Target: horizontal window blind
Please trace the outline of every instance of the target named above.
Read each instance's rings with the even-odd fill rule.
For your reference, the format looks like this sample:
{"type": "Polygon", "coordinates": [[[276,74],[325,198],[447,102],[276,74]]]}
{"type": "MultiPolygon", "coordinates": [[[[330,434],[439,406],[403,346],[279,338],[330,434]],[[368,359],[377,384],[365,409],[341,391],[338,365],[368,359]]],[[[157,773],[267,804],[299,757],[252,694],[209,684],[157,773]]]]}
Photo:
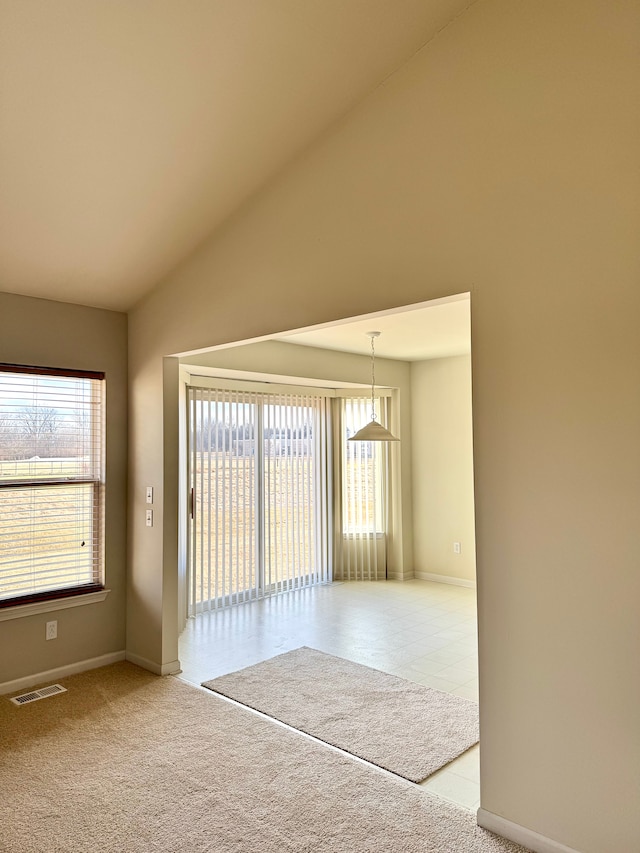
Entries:
{"type": "Polygon", "coordinates": [[[0,365],[0,605],[97,587],[102,585],[103,472],[103,374],[0,365]]]}
{"type": "Polygon", "coordinates": [[[2,586],[0,598],[4,599],[36,593],[45,590],[51,591],[97,582],[93,572],[93,552],[95,548],[94,485],[82,483],[61,487],[44,486],[0,490],[0,565],[2,569],[2,586]]]}

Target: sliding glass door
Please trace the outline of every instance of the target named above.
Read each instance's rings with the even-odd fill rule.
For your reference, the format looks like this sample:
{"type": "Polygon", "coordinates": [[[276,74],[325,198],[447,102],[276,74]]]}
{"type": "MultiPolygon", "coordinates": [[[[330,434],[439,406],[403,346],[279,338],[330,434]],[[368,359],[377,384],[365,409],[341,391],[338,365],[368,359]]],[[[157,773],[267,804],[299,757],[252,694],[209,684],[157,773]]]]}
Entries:
{"type": "Polygon", "coordinates": [[[267,394],[238,390],[189,386],[188,390],[189,482],[189,527],[188,548],[189,614],[329,580],[331,571],[328,505],[330,466],[329,462],[326,400],[320,396],[292,394],[267,394]]]}

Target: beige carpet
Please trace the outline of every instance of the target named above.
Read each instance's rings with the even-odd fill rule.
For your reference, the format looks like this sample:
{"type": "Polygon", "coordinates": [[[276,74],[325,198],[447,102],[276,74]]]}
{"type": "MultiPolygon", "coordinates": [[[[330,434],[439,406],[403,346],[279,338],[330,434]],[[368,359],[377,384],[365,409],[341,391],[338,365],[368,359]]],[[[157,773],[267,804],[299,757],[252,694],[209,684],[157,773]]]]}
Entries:
{"type": "Polygon", "coordinates": [[[302,647],[241,670],[203,683],[206,687],[352,754],[415,782],[420,782],[478,742],[478,706],[475,702],[417,684],[371,668],[306,647],[302,647]]]}
{"type": "Polygon", "coordinates": [[[177,679],[156,677],[130,664],[122,663],[61,680],[68,692],[18,708],[0,695],[0,850],[21,853],[197,853],[285,853],[289,851],[371,853],[522,853],[522,849],[477,827],[473,813],[450,805],[416,786],[352,758],[177,679]]]}

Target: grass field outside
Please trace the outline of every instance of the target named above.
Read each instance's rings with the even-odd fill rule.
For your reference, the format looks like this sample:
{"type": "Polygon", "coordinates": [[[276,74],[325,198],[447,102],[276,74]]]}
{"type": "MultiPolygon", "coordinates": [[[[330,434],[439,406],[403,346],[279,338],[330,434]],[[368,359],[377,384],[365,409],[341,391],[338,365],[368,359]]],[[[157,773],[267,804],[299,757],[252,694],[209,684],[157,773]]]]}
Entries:
{"type": "Polygon", "coordinates": [[[23,480],[58,479],[85,476],[87,460],[83,458],[38,458],[25,460],[0,460],[0,481],[23,480]]]}
{"type": "Polygon", "coordinates": [[[62,485],[47,485],[46,480],[81,476],[85,465],[83,459],[0,460],[0,483],[18,480],[44,480],[40,485],[0,489],[0,598],[5,599],[46,589],[51,590],[94,582],[93,546],[94,531],[94,483],[70,483],[62,485]]]}
{"type": "MultiPolygon", "coordinates": [[[[195,510],[192,528],[192,604],[253,590],[258,587],[259,545],[257,535],[259,512],[256,491],[255,457],[217,454],[218,465],[205,454],[197,454],[193,479],[195,502],[195,510]]],[[[312,522],[315,501],[313,462],[309,456],[291,457],[267,457],[264,472],[265,505],[264,524],[264,587],[291,585],[297,579],[306,578],[316,570],[315,535],[312,522]]]]}
{"type": "MultiPolygon", "coordinates": [[[[214,456],[204,453],[193,454],[194,517],[191,528],[191,559],[190,596],[192,609],[205,602],[223,599],[242,600],[259,589],[259,546],[257,535],[259,512],[256,494],[256,457],[217,452],[214,456]]],[[[315,574],[322,574],[323,567],[319,565],[317,534],[314,522],[317,499],[313,458],[308,455],[296,456],[269,456],[265,458],[264,479],[265,501],[264,526],[264,574],[261,586],[277,590],[312,581],[315,574]]],[[[348,458],[345,479],[345,526],[347,530],[365,531],[374,524],[377,502],[375,471],[370,459],[348,458]]]]}

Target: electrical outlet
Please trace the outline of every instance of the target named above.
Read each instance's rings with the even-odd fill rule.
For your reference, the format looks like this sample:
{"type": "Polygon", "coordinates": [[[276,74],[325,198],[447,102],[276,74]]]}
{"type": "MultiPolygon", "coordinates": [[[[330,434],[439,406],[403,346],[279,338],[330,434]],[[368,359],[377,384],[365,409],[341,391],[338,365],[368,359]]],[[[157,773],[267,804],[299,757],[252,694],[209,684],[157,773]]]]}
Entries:
{"type": "Polygon", "coordinates": [[[453,550],[455,554],[460,555],[461,553],[461,543],[459,542],[454,542],[453,545],[453,550]]]}
{"type": "Polygon", "coordinates": [[[57,620],[53,620],[46,623],[46,640],[52,640],[57,638],[57,620]]]}
{"type": "Polygon", "coordinates": [[[151,486],[147,486],[146,489],[146,503],[149,504],[153,504],[153,487],[151,486]]]}
{"type": "Polygon", "coordinates": [[[146,511],[146,526],[149,527],[153,527],[153,510],[149,509],[147,510],[146,511]]]}

